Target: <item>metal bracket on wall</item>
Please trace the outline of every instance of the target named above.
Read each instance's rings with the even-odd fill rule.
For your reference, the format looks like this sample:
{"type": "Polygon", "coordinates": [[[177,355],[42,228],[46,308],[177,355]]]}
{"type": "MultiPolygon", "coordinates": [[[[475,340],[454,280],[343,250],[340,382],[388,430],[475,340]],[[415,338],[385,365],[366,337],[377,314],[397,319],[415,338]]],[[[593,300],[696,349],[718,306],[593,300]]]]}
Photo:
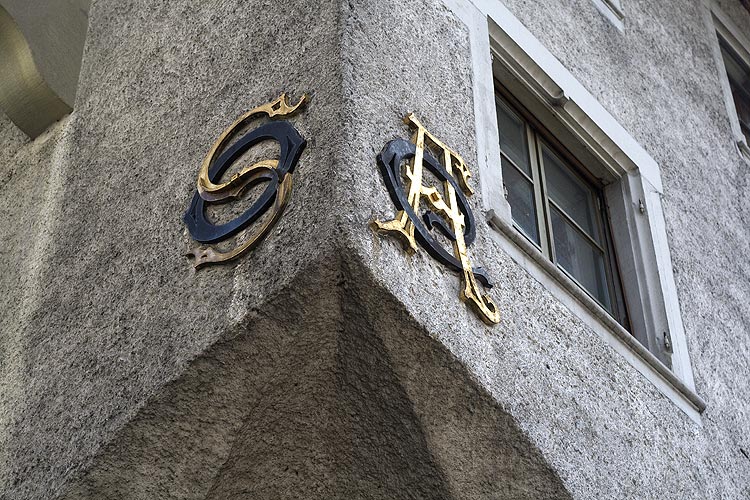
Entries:
{"type": "Polygon", "coordinates": [[[671,353],[673,352],[672,342],[670,334],[667,332],[663,332],[663,342],[664,348],[666,352],[671,353]]]}

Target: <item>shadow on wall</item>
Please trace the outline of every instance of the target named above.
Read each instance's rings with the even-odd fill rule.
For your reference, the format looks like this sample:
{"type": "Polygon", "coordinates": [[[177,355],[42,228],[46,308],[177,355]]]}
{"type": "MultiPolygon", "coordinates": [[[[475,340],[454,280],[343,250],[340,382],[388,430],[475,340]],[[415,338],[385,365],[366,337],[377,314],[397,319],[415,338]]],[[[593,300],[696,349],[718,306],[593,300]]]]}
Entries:
{"type": "Polygon", "coordinates": [[[0,109],[30,138],[36,137],[73,109],[88,21],[88,11],[90,0],[43,0],[31,2],[27,0],[0,0],[0,59],[4,69],[0,72],[0,109]]]}
{"type": "Polygon", "coordinates": [[[291,287],[254,313],[243,327],[190,363],[182,375],[155,394],[62,496],[66,499],[141,498],[220,499],[235,498],[440,498],[559,499],[570,498],[561,481],[515,424],[472,380],[441,344],[429,337],[388,293],[373,283],[364,266],[335,261],[310,267],[291,287]]]}

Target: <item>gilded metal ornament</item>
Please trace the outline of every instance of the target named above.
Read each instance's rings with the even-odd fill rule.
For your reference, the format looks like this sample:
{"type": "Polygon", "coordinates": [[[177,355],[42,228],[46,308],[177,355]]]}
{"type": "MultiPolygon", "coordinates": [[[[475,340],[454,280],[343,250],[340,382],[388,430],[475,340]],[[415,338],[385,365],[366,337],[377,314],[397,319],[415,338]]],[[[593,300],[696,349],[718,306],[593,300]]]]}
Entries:
{"type": "Polygon", "coordinates": [[[193,239],[200,243],[211,244],[226,240],[245,230],[270,210],[270,214],[261,225],[244,235],[243,242],[226,252],[209,246],[200,246],[189,251],[187,255],[194,258],[194,267],[199,268],[209,264],[228,261],[239,257],[257,246],[267,234],[281,215],[289,199],[292,188],[292,174],[306,143],[292,124],[287,121],[277,121],[277,117],[287,117],[298,111],[309,98],[304,94],[297,104],[290,106],[285,93],[275,100],[253,109],[242,115],[222,133],[212,146],[201,165],[197,182],[197,190],[183,219],[193,239]],[[225,203],[239,198],[249,189],[264,182],[267,186],[253,204],[238,217],[224,224],[213,224],[206,216],[206,207],[212,204],[225,203]],[[226,182],[220,182],[221,177],[230,166],[252,147],[269,139],[279,144],[279,158],[261,160],[243,168],[226,182]],[[264,116],[272,120],[246,133],[230,146],[226,147],[250,121],[264,116]]]}
{"type": "Polygon", "coordinates": [[[417,243],[434,258],[451,269],[462,274],[461,300],[468,303],[486,324],[493,325],[500,321],[499,311],[491,298],[480,288],[479,283],[489,290],[492,286],[484,269],[473,267],[466,251],[475,238],[475,219],[465,195],[473,194],[469,181],[471,174],[462,157],[430,133],[425,128],[413,114],[408,114],[403,121],[414,130],[411,140],[397,139],[388,142],[378,156],[377,160],[391,198],[398,210],[395,219],[383,222],[376,220],[371,223],[377,233],[395,236],[409,253],[417,252],[417,243]],[[442,194],[434,187],[424,185],[423,181],[425,168],[442,183],[442,194]],[[452,242],[453,254],[446,250],[431,233],[435,228],[452,242]],[[428,206],[419,218],[423,199],[428,206]],[[440,160],[431,154],[430,149],[439,152],[440,160]]]}

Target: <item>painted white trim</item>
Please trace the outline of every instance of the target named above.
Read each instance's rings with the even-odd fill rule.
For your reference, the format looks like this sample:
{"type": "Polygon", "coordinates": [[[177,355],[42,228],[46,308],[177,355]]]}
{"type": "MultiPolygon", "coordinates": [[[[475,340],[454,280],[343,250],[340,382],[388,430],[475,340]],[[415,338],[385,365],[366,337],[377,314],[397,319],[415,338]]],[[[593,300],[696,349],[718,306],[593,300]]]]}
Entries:
{"type": "MultiPolygon", "coordinates": [[[[488,208],[486,213],[504,250],[621,354],[632,365],[698,424],[706,403],[696,394],[673,273],[661,203],[662,183],[658,164],[638,143],[537,39],[497,0],[443,0],[446,5],[468,26],[472,53],[475,118],[478,137],[480,178],[482,183],[497,183],[495,189],[482,187],[483,196],[502,196],[502,178],[494,101],[493,74],[487,56],[489,52],[542,103],[569,132],[591,152],[609,173],[611,183],[607,190],[607,200],[624,219],[619,237],[615,236],[618,253],[624,246],[634,270],[635,291],[641,303],[642,324],[648,333],[647,342],[653,343],[668,331],[673,345],[672,372],[640,343],[629,334],[550,262],[535,255],[533,247],[514,232],[510,210],[488,208]]],[[[484,200],[485,207],[504,206],[497,201],[484,200]]]]}
{"type": "Polygon", "coordinates": [[[659,280],[658,286],[660,289],[663,302],[663,309],[658,312],[666,314],[666,331],[670,332],[673,353],[671,359],[673,373],[688,387],[694,390],[694,380],[678,298],[677,289],[672,268],[672,264],[660,194],[643,179],[642,184],[644,192],[646,214],[650,225],[653,251],[656,261],[654,268],[659,280]]]}
{"type": "Polygon", "coordinates": [[[500,154],[498,146],[499,140],[497,121],[494,106],[486,106],[488,102],[494,102],[494,87],[489,46],[490,37],[486,17],[471,4],[463,0],[447,0],[446,5],[463,20],[470,31],[470,42],[473,71],[473,85],[475,124],[478,158],[477,168],[480,173],[483,210],[492,211],[509,219],[511,216],[510,207],[504,195],[501,171],[493,166],[500,165],[500,154]]]}
{"type": "Polygon", "coordinates": [[[714,0],[703,0],[704,12],[704,20],[711,37],[713,56],[719,72],[719,78],[736,149],[744,159],[750,160],[750,147],[741,129],[724,61],[719,44],[718,36],[722,37],[750,67],[750,40],[746,36],[720,8],[714,0]]]}

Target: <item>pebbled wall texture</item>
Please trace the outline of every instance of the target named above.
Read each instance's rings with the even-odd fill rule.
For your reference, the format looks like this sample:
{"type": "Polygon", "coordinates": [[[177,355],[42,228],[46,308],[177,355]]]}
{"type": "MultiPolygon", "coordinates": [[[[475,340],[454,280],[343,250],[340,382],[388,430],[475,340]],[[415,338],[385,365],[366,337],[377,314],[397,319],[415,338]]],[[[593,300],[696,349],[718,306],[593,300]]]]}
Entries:
{"type": "MultiPolygon", "coordinates": [[[[470,254],[496,282],[492,294],[504,317],[497,327],[486,327],[458,298],[460,279],[421,251],[407,256],[396,241],[373,234],[367,223],[395,213],[374,158],[388,140],[409,135],[400,118],[414,110],[430,131],[461,153],[471,169],[478,162],[468,28],[439,0],[199,1],[93,0],[74,112],[32,142],[0,115],[0,443],[0,499],[459,498],[658,498],[750,498],[750,204],[747,198],[750,163],[735,151],[701,0],[623,0],[625,31],[614,29],[589,0],[501,1],[659,163],[664,186],[663,209],[697,393],[709,403],[699,426],[510,257],[482,221],[470,254]],[[308,143],[295,172],[291,203],[275,228],[257,249],[232,264],[194,270],[183,254],[192,244],[181,218],[193,194],[198,167],[212,142],[238,115],[284,92],[294,97],[310,92],[310,105],[292,121],[308,143]]],[[[721,0],[720,7],[750,34],[750,15],[737,0],[721,0]]],[[[479,189],[471,201],[477,220],[483,221],[479,189]]]]}

